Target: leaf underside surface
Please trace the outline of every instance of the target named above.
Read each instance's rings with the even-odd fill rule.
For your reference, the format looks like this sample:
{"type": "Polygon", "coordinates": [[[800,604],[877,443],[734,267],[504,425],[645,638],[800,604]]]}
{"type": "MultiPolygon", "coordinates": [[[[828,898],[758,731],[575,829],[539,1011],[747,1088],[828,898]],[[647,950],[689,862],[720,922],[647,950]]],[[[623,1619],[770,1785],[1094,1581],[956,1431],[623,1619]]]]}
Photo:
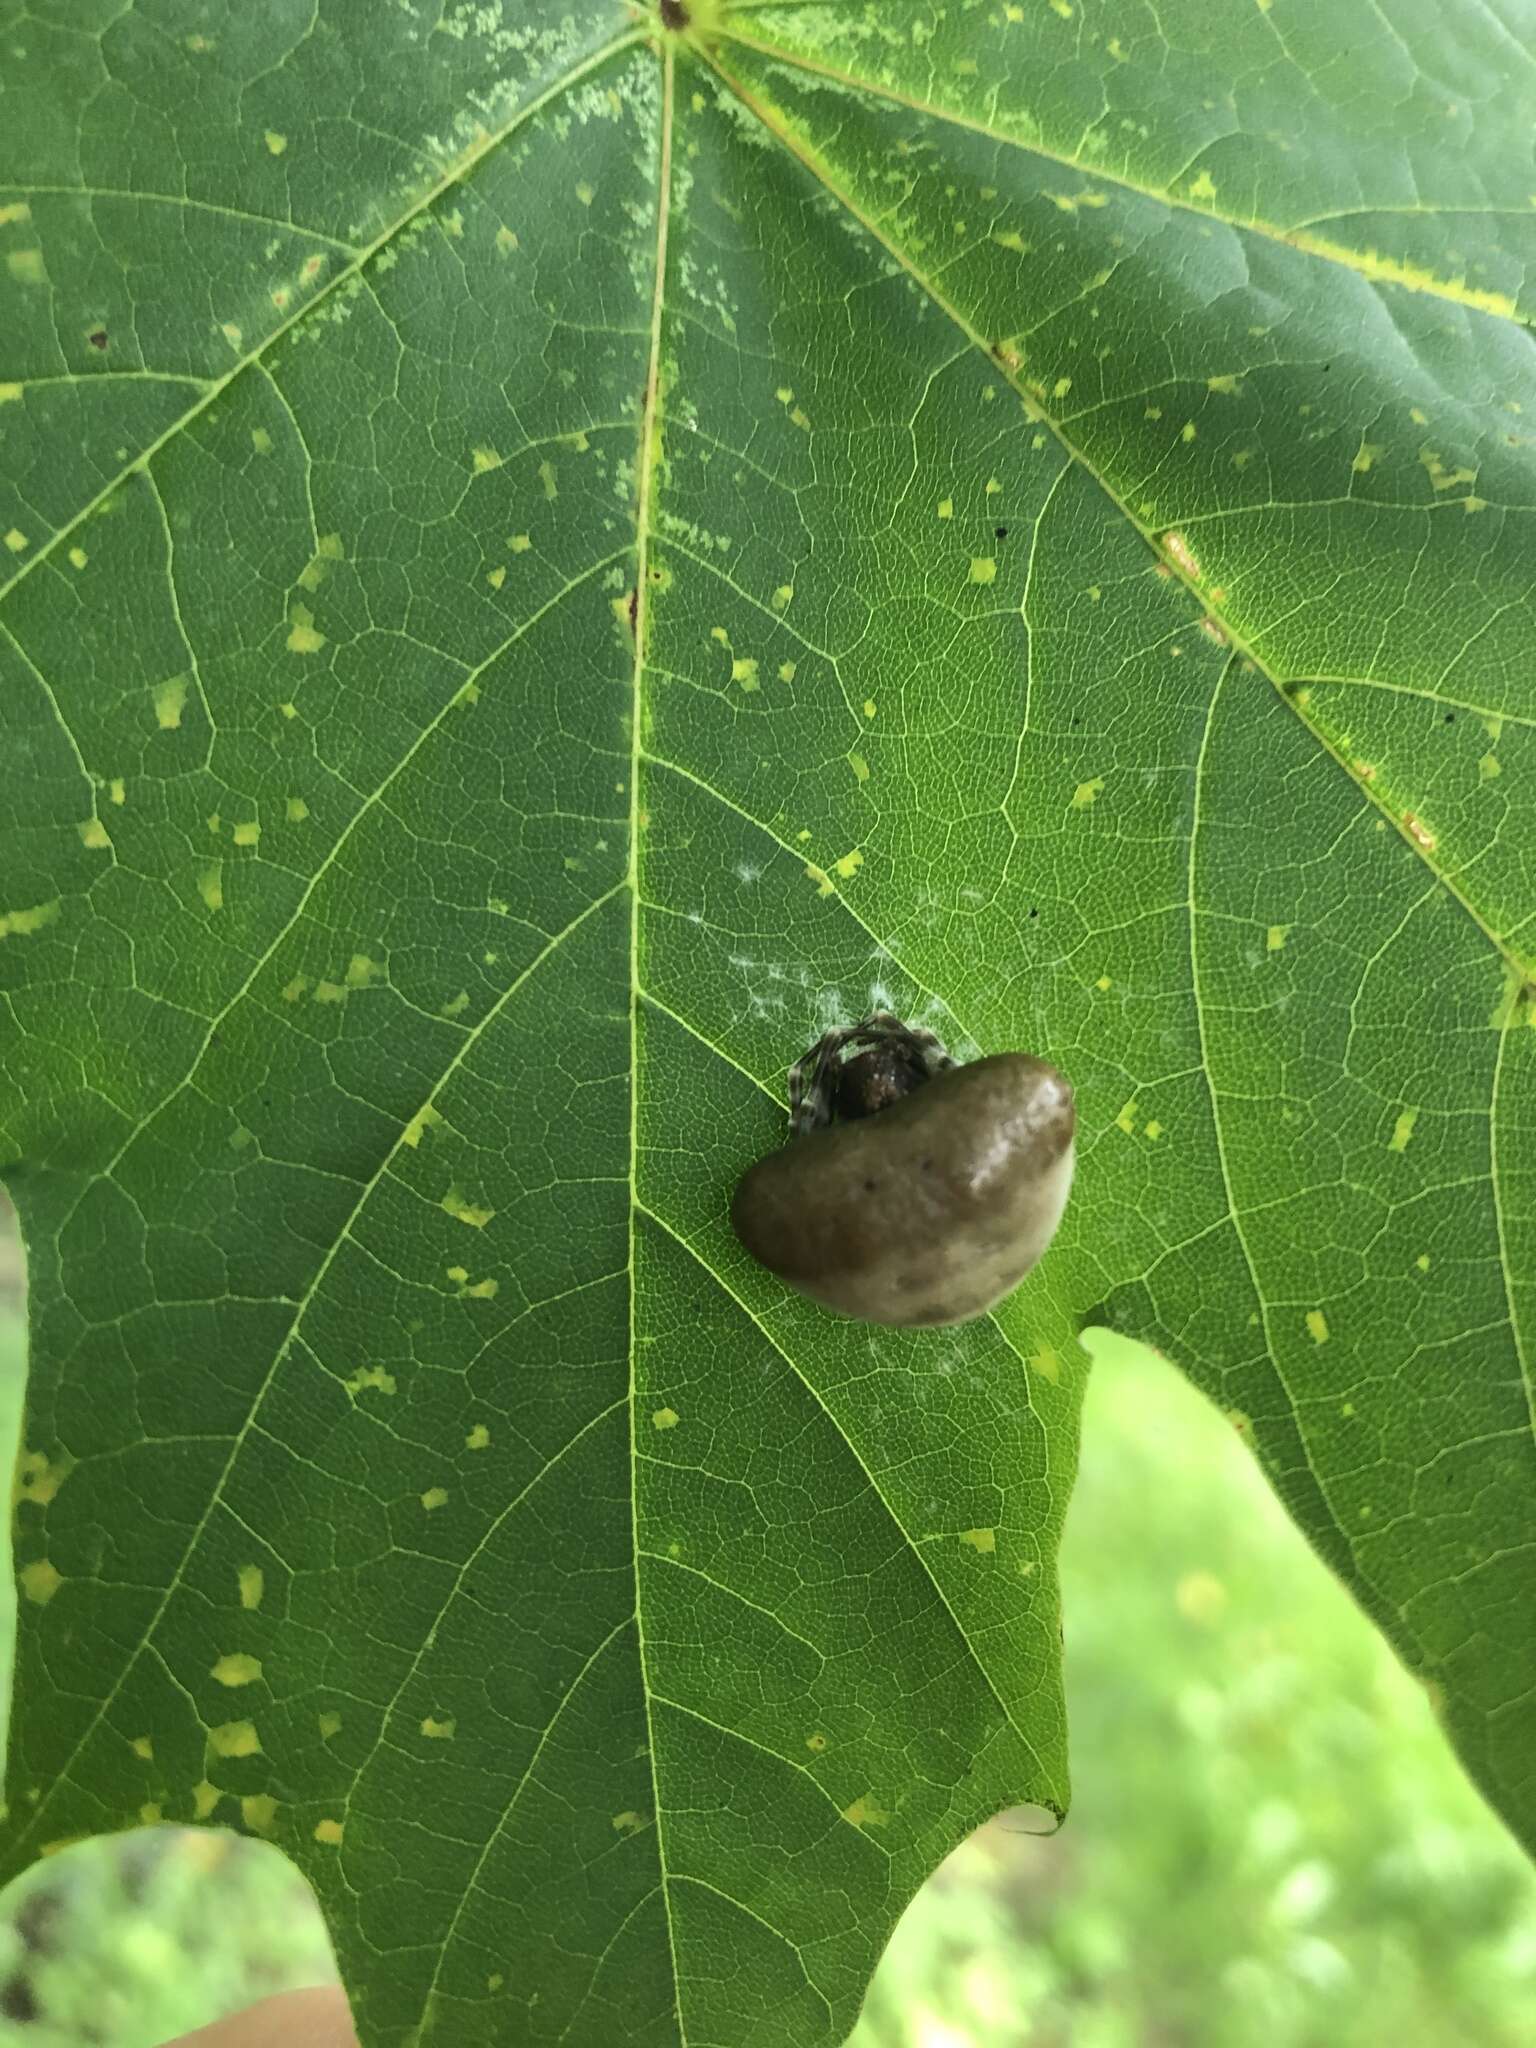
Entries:
{"type": "Polygon", "coordinates": [[[292,1853],[324,1902],[365,2041],[793,2048],[841,2040],[896,1914],[950,1846],[1000,1807],[1068,1804],[1054,1557],[1073,1468],[1088,1319],[1159,1343],[1230,1413],[1307,1534],[1426,1682],[1469,1769],[1518,1834],[1536,1840],[1536,1004],[1536,617],[1533,610],[1536,13],[1529,7],[896,3],[647,10],[600,0],[483,4],[0,4],[0,709],[0,1155],[30,1246],[31,1376],[15,1535],[22,1597],[4,1867],[79,1836],[156,1818],[244,1825],[292,1853]],[[1079,1182],[1056,1249],[995,1316],[951,1332],[878,1331],[836,1322],[752,1267],[723,1221],[736,1175],[783,1136],[783,1070],[822,1029],[882,1006],[934,1026],[955,1051],[1040,1050],[1078,1089],[1079,1182]]]}

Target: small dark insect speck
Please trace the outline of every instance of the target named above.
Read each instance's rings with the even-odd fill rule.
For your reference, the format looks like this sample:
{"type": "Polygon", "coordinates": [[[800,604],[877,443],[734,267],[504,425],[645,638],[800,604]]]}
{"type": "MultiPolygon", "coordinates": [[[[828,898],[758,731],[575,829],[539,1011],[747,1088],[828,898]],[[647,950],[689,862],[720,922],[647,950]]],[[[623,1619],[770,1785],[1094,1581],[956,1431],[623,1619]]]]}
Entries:
{"type": "Polygon", "coordinates": [[[1028,914],[1031,919],[1037,918],[1039,914],[1037,907],[1031,907],[1028,914]]]}
{"type": "Polygon", "coordinates": [[[1006,538],[1008,533],[1008,528],[1005,526],[998,526],[994,528],[994,537],[998,539],[1006,538]]]}
{"type": "Polygon", "coordinates": [[[1444,716],[1443,722],[1447,724],[1455,723],[1455,712],[1447,712],[1444,716]]]}
{"type": "Polygon", "coordinates": [[[663,25],[672,30],[680,30],[688,26],[690,18],[686,8],[681,4],[681,0],[660,0],[659,12],[663,25]]]}

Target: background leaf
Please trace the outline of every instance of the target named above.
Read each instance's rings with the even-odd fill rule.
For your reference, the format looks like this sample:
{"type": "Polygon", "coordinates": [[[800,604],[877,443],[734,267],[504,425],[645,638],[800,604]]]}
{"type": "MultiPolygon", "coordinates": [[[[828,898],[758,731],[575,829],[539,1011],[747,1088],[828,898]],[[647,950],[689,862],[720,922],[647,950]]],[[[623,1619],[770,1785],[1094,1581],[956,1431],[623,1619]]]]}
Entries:
{"type": "Polygon", "coordinates": [[[348,0],[222,17],[150,3],[17,18],[5,104],[2,691],[14,762],[4,793],[5,1158],[30,1242],[33,1377],[18,1488],[22,1604],[8,1858],[143,1815],[240,1821],[296,1854],[325,1899],[367,2040],[835,2041],[897,1910],[947,1847],[1001,1805],[1067,1801],[1053,1571],[1091,1313],[1163,1343],[1234,1416],[1305,1529],[1428,1682],[1470,1767],[1532,1839],[1531,1327],[1536,1251],[1528,574],[1531,83],[1518,23],[1210,6],[1167,29],[1135,8],[741,8],[679,37],[619,5],[383,13],[348,0]],[[992,1322],[923,1336],[836,1326],[750,1271],[722,1224],[734,1175],[781,1134],[782,1069],[825,1024],[880,1003],[934,1023],[960,1052],[1013,1043],[1049,1050],[1079,1087],[1083,1166],[1061,1246],[992,1322]]]}

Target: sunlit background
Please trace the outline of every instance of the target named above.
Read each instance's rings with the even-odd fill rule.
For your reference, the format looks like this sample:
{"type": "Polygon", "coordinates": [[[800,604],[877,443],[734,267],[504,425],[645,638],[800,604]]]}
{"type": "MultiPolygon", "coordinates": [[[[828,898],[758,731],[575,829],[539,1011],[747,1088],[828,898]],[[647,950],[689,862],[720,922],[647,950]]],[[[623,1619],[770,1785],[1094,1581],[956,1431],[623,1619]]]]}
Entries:
{"type": "MultiPolygon", "coordinates": [[[[1284,1518],[1236,1437],[1166,1364],[1126,1343],[1097,1345],[1063,1568],[1075,1799],[1067,1828],[1047,1841],[995,1821],[956,1852],[909,1908],[878,1972],[853,2048],[1536,2048],[1536,1876],[1449,1757],[1425,1699],[1284,1518]]],[[[268,1993],[330,1977],[330,1954],[309,1891],[276,1850],[217,1831],[154,1828],[60,1853],[0,1895],[0,2041],[30,2048],[148,2048],[268,1993]]],[[[6,1217],[0,1217],[0,1431],[14,1442],[24,1374],[21,1261],[6,1217]]]]}

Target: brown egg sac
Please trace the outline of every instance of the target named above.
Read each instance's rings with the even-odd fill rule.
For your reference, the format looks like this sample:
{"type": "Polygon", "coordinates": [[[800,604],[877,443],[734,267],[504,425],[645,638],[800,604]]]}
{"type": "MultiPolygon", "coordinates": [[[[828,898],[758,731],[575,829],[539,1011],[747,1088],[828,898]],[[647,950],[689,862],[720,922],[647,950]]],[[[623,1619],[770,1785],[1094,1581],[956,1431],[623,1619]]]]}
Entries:
{"type": "Polygon", "coordinates": [[[1055,1068],[1031,1055],[1004,1052],[944,1071],[877,1113],[810,1131],[751,1167],[737,1187],[730,1213],[736,1236],[759,1262],[801,1292],[844,1315],[888,1325],[931,1326],[962,1322],[983,1313],[1017,1285],[1048,1248],[1065,1207],[1074,1165],[1075,1110],[1071,1086],[1055,1068]]]}

